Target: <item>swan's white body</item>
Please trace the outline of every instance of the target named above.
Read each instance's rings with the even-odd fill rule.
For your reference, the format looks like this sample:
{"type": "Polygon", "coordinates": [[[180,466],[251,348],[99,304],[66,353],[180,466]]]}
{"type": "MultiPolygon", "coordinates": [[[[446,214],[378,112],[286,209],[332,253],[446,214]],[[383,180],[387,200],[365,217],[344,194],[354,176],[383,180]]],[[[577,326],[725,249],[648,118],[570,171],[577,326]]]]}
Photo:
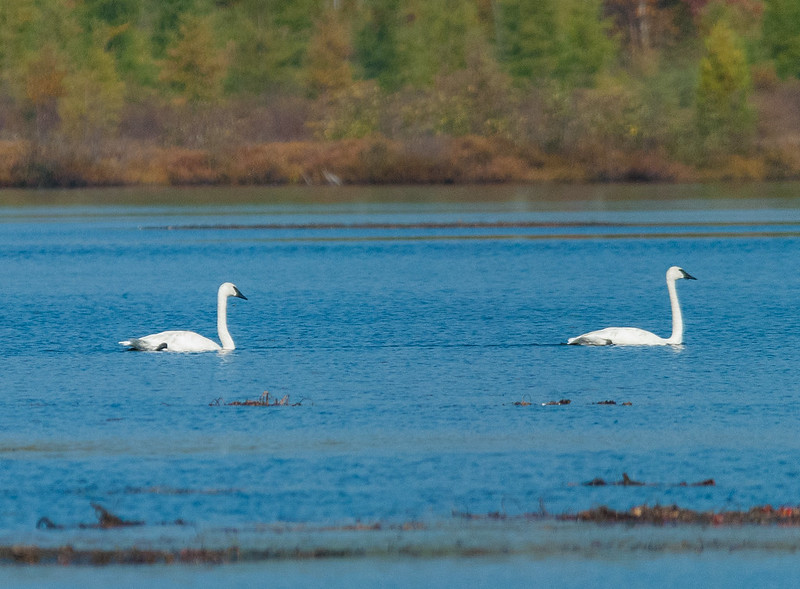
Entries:
{"type": "Polygon", "coordinates": [[[217,299],[217,327],[221,345],[195,332],[171,330],[119,342],[121,344],[135,350],[150,351],[193,352],[228,350],[235,350],[235,345],[227,327],[227,299],[231,296],[248,300],[232,283],[226,282],[219,287],[217,299]]]}
{"type": "Polygon", "coordinates": [[[669,268],[666,274],[666,280],[670,299],[672,314],[672,335],[668,338],[662,338],[652,333],[642,329],[630,327],[611,327],[587,333],[568,340],[568,344],[575,345],[679,345],[683,343],[683,337],[684,325],[675,283],[679,279],[696,279],[681,268],[674,266],[669,268]]]}

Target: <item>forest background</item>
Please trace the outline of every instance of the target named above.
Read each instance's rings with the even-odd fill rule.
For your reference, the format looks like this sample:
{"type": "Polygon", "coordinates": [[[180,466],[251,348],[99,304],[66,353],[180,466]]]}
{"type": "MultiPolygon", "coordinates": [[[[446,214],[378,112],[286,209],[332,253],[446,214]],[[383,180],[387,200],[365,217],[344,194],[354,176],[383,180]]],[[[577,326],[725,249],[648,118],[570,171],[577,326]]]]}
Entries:
{"type": "Polygon", "coordinates": [[[0,2],[0,186],[69,186],[155,184],[415,183],[570,181],[683,181],[800,179],[800,0],[9,0],[0,2]]]}

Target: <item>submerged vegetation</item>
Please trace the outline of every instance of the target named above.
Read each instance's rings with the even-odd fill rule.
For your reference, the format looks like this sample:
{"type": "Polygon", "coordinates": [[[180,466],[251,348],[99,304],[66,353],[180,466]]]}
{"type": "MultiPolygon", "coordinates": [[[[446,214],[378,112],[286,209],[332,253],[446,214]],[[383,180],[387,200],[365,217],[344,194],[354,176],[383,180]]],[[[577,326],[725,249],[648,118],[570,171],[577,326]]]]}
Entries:
{"type": "Polygon", "coordinates": [[[270,399],[270,395],[268,391],[264,391],[259,397],[258,399],[248,399],[244,401],[233,401],[228,403],[224,403],[222,398],[216,399],[208,405],[213,406],[218,406],[223,404],[227,406],[249,406],[264,407],[287,406],[300,406],[303,402],[290,403],[288,394],[280,398],[270,399]]]}
{"type": "Polygon", "coordinates": [[[780,179],[800,177],[800,8],[786,0],[445,0],[434,2],[411,0],[179,0],[18,0],[0,4],[0,186],[65,186],[141,184],[449,183],[560,180],[583,181],[640,180],[780,179]]]}
{"type": "MultiPolygon", "coordinates": [[[[209,564],[338,558],[362,558],[372,556],[401,555],[407,557],[510,555],[515,553],[544,555],[558,553],[565,555],[589,551],[595,559],[600,551],[617,554],[621,551],[669,552],[685,552],[759,550],[782,550],[793,553],[798,549],[795,538],[760,541],[750,535],[754,526],[778,526],[783,528],[800,526],[800,507],[760,505],[744,510],[700,511],[673,505],[653,505],[641,504],[623,512],[602,506],[571,514],[549,515],[541,506],[539,511],[513,515],[502,512],[485,513],[453,512],[452,521],[514,525],[516,542],[495,543],[493,533],[482,540],[478,529],[472,530],[469,542],[457,537],[452,543],[441,543],[439,524],[416,521],[378,522],[318,525],[306,523],[255,524],[241,528],[225,528],[225,536],[258,529],[261,538],[256,546],[249,547],[238,542],[220,547],[195,546],[195,542],[176,547],[174,542],[167,542],[168,547],[153,546],[153,541],[145,542],[146,548],[120,546],[118,537],[113,541],[114,547],[84,547],[23,544],[0,545],[0,565],[18,565],[209,564]],[[692,537],[627,539],[604,532],[604,541],[592,536],[582,542],[572,537],[559,543],[553,539],[554,525],[571,522],[588,526],[596,524],[632,526],[681,527],[691,530],[692,537]],[[702,537],[699,531],[734,527],[739,535],[702,537]],[[520,534],[525,524],[531,524],[532,539],[526,542],[520,534]],[[310,534],[326,539],[314,543],[302,542],[310,534]],[[369,546],[358,540],[366,535],[375,538],[369,546]],[[547,532],[535,525],[541,522],[547,522],[547,532]]],[[[182,520],[156,524],[124,520],[93,503],[99,521],[95,524],[80,524],[72,528],[101,530],[112,535],[115,529],[133,526],[155,526],[184,528],[193,525],[182,520]]],[[[55,524],[43,516],[36,527],[62,534],[71,527],[55,524]]],[[[695,484],[699,486],[714,485],[713,479],[695,484]]]]}

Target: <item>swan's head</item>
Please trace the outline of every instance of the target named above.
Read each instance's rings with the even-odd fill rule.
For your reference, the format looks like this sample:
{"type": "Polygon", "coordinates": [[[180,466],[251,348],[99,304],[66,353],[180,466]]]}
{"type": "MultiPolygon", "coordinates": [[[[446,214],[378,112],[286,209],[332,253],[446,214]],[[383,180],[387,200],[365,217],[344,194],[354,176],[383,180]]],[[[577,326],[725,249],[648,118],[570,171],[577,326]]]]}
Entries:
{"type": "Polygon", "coordinates": [[[235,297],[247,300],[247,299],[233,283],[227,282],[221,285],[218,292],[219,296],[231,297],[235,297]]]}
{"type": "Polygon", "coordinates": [[[681,268],[676,266],[673,266],[668,269],[666,276],[667,280],[688,279],[693,280],[697,279],[686,272],[686,271],[681,268]]]}

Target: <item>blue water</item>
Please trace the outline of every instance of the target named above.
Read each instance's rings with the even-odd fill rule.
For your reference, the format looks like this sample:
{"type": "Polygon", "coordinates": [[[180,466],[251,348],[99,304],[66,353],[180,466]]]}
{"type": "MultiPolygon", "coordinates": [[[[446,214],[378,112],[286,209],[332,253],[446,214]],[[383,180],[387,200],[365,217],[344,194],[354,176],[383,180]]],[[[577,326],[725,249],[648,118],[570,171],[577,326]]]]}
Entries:
{"type": "Polygon", "coordinates": [[[0,544],[115,546],[183,542],[191,544],[271,541],[273,526],[325,529],[361,522],[401,527],[410,522],[447,531],[457,513],[573,513],[603,504],[621,510],[644,503],[673,504],[700,510],[748,509],[758,504],[800,504],[800,398],[795,351],[800,345],[800,205],[790,184],[768,198],[744,198],[733,189],[614,187],[540,193],[542,189],[319,189],[174,192],[0,193],[0,338],[3,348],[0,382],[0,544]],[[231,299],[228,323],[238,348],[229,354],[129,353],[117,341],[166,329],[192,329],[215,339],[215,292],[221,282],[234,281],[249,300],[231,299]],[[677,284],[686,323],[685,345],[677,348],[589,348],[564,345],[568,337],[610,325],[634,325],[668,337],[671,317],[663,274],[677,264],[699,279],[677,284]],[[77,527],[96,522],[91,503],[146,526],[105,532],[77,527]],[[257,398],[265,391],[299,406],[239,407],[225,404],[257,398]],[[582,486],[596,477],[618,482],[624,473],[648,486],[582,486]],[[66,529],[36,530],[42,516],[66,529]],[[715,486],[679,486],[712,478],[715,486]],[[564,406],[542,405],[561,398],[572,402],[564,406]]]}

